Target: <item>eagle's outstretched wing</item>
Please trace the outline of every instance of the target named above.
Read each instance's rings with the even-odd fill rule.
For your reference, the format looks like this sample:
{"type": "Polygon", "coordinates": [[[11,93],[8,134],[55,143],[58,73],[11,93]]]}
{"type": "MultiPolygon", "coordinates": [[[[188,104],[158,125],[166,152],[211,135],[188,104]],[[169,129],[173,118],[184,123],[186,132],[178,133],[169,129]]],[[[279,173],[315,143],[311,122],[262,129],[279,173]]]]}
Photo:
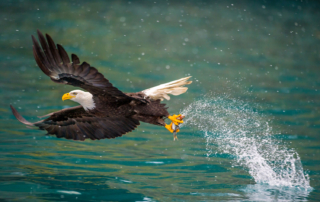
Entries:
{"type": "Polygon", "coordinates": [[[102,74],[98,72],[96,68],[90,66],[88,63],[84,62],[81,65],[79,58],[74,54],[71,55],[72,61],[71,63],[67,53],[61,45],[57,44],[57,47],[51,37],[46,33],[46,39],[38,29],[37,32],[41,46],[39,44],[33,35],[32,37],[33,43],[33,51],[34,57],[37,63],[40,68],[46,75],[50,77],[53,82],[67,84],[82,88],[88,91],[94,95],[102,95],[108,97],[108,101],[117,101],[121,99],[132,99],[126,95],[111,84],[102,74]]]}
{"type": "Polygon", "coordinates": [[[82,140],[89,139],[96,140],[108,138],[108,139],[118,137],[130,132],[136,128],[140,124],[138,120],[128,117],[121,116],[107,117],[95,117],[87,113],[81,106],[73,107],[54,112],[45,116],[51,116],[46,119],[33,123],[29,122],[20,115],[14,107],[10,105],[12,111],[15,117],[22,123],[29,126],[35,126],[42,130],[46,130],[50,134],[54,134],[59,138],[63,138],[84,141],[82,140]]]}

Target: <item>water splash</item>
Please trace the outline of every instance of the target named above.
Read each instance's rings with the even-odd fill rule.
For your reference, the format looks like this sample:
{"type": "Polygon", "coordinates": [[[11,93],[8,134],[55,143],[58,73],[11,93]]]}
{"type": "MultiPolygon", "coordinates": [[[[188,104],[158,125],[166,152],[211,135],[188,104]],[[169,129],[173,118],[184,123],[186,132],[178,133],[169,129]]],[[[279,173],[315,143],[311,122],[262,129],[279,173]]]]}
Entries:
{"type": "Polygon", "coordinates": [[[207,156],[210,157],[214,151],[230,154],[236,157],[235,163],[240,165],[248,169],[250,174],[254,179],[256,183],[263,184],[268,184],[272,186],[296,186],[307,189],[310,188],[309,176],[304,173],[300,158],[297,152],[293,149],[289,149],[279,140],[272,138],[273,131],[270,125],[270,120],[255,111],[245,102],[229,98],[226,96],[222,97],[206,96],[202,99],[194,102],[185,108],[181,113],[186,115],[183,126],[187,125],[196,127],[201,131],[203,131],[206,139],[207,156]]]}

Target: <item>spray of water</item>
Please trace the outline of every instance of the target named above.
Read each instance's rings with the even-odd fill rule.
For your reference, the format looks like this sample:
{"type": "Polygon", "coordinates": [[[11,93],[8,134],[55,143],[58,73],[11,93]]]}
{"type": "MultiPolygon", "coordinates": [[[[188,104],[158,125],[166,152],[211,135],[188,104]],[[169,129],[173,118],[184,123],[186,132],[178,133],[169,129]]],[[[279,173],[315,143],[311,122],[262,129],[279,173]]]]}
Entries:
{"type": "Polygon", "coordinates": [[[270,125],[270,120],[253,110],[249,105],[242,101],[235,99],[231,99],[225,96],[221,97],[211,96],[206,96],[200,100],[194,102],[185,108],[181,113],[187,116],[182,127],[187,125],[192,126],[203,132],[206,139],[207,156],[210,157],[213,152],[226,153],[235,156],[235,164],[242,166],[248,169],[250,174],[254,179],[256,183],[263,184],[268,184],[272,186],[294,186],[308,189],[310,187],[308,175],[304,173],[300,158],[297,152],[293,149],[289,149],[279,140],[273,138],[272,128],[270,125]]]}

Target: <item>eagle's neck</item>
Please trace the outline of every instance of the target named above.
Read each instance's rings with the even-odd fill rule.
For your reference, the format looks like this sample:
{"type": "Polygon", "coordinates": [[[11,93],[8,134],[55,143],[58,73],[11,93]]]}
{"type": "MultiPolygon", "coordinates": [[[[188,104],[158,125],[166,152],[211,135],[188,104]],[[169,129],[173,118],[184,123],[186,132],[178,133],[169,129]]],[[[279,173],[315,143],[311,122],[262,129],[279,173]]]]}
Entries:
{"type": "Polygon", "coordinates": [[[93,95],[92,94],[88,92],[84,92],[82,96],[78,99],[77,100],[78,103],[81,104],[86,111],[89,110],[91,110],[95,108],[95,103],[93,99],[93,95]]]}

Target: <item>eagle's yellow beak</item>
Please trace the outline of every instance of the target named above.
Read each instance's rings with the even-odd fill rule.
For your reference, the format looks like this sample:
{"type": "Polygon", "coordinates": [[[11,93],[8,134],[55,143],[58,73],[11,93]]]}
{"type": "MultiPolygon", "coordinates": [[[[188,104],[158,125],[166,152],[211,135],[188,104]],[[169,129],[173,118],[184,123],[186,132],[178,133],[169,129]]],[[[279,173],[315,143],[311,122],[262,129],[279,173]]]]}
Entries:
{"type": "Polygon", "coordinates": [[[62,98],[63,101],[69,99],[76,97],[77,96],[73,96],[69,94],[71,93],[67,93],[63,95],[62,98]]]}

